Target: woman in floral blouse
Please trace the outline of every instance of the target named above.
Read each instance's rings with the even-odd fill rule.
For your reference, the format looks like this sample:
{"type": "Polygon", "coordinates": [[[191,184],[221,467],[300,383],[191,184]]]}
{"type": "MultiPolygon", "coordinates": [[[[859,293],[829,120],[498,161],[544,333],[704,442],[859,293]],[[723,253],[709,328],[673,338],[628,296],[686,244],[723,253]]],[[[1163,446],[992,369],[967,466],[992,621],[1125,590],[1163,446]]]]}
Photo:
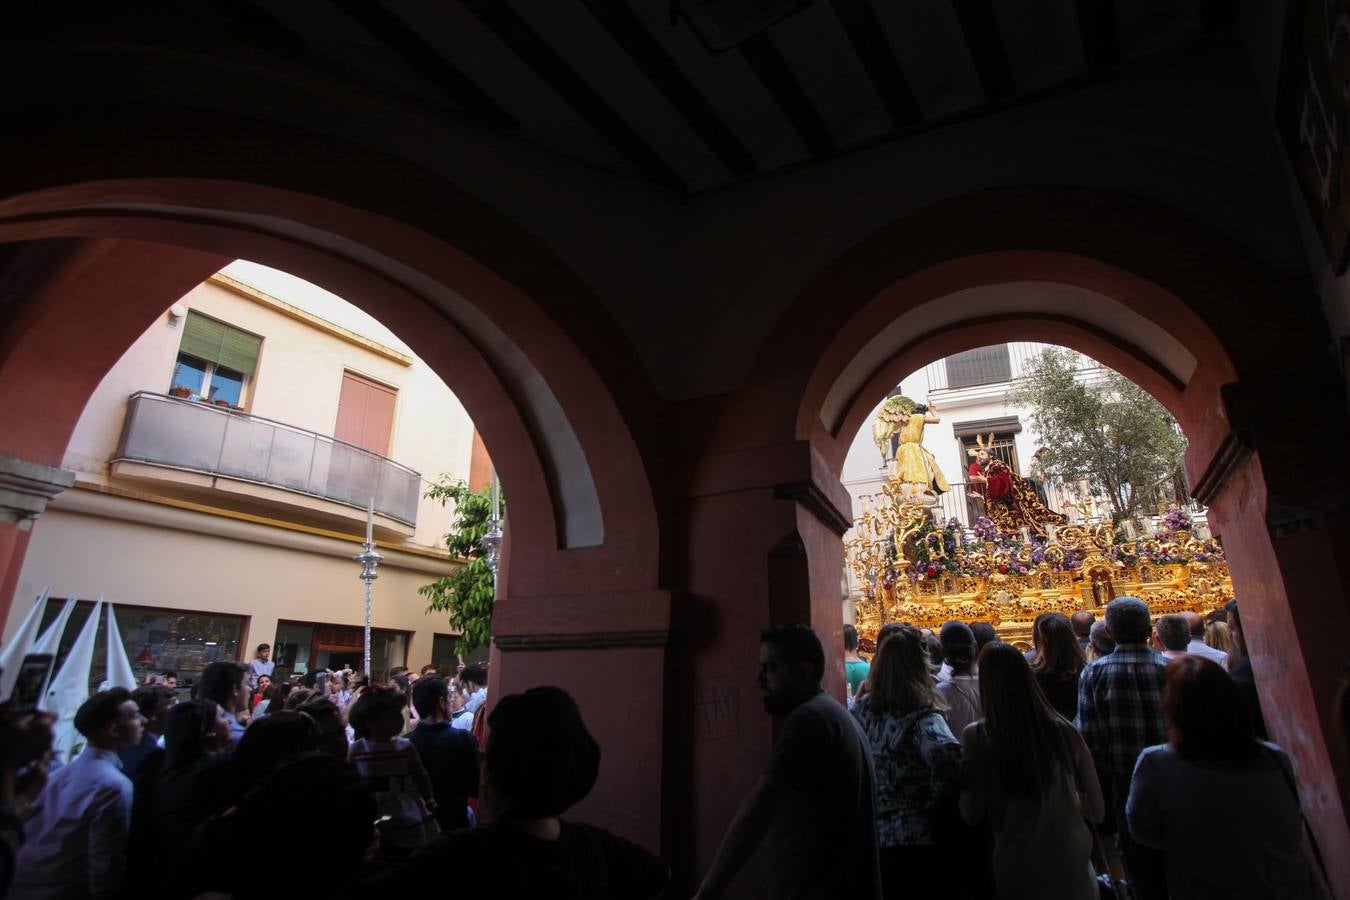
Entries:
{"type": "Polygon", "coordinates": [[[910,626],[902,626],[881,644],[869,674],[869,691],[859,698],[852,712],[870,743],[875,768],[881,872],[885,897],[922,896],[940,890],[938,849],[933,832],[934,812],[954,799],[959,786],[962,753],[940,710],[941,700],[936,692],[921,631],[910,626]]]}

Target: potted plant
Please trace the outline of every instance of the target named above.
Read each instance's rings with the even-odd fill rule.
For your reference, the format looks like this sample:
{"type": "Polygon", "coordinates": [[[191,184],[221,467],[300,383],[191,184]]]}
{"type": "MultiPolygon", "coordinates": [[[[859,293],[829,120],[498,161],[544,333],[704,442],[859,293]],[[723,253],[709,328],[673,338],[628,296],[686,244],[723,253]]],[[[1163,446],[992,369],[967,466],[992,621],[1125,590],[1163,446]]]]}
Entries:
{"type": "Polygon", "coordinates": [[[173,397],[186,399],[190,397],[192,392],[189,387],[181,385],[173,385],[170,389],[169,394],[173,397]]]}

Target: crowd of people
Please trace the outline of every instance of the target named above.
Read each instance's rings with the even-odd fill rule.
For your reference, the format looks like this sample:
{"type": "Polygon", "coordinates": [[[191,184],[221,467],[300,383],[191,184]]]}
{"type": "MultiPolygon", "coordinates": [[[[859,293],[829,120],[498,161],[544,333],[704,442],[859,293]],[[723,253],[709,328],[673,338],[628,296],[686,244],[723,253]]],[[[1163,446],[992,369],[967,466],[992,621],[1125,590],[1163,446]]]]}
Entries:
{"type": "Polygon", "coordinates": [[[24,898],[263,896],[365,896],[374,889],[446,885],[482,894],[516,884],[524,895],[650,897],[662,891],[669,873],[661,859],[618,837],[556,818],[592,789],[601,755],[571,697],[558,688],[538,688],[502,699],[488,715],[486,668],[472,665],[445,679],[429,664],[419,674],[398,667],[377,684],[346,670],[278,679],[266,644],[249,663],[213,662],[203,670],[187,700],[158,672],[135,690],[102,689],[83,704],[73,722],[84,747],[64,766],[52,759],[54,719],[43,712],[0,707],[0,896],[24,898]],[[485,871],[484,857],[497,857],[504,865],[485,871]],[[294,824],[291,838],[278,830],[282,821],[294,824]],[[530,865],[513,870],[510,858],[530,865]]]}
{"type": "MultiPolygon", "coordinates": [[[[1028,651],[1002,642],[988,623],[947,622],[936,634],[904,623],[883,626],[872,659],[863,659],[853,627],[844,626],[846,705],[822,690],[826,655],[817,633],[800,623],[770,627],[761,634],[758,680],[766,713],[782,719],[768,762],[728,828],[694,896],[719,898],[756,852],[767,861],[757,872],[770,898],[921,897],[1090,900],[1127,883],[1136,898],[1317,898],[1318,869],[1304,853],[1304,824],[1288,756],[1264,735],[1235,603],[1208,621],[1192,614],[1152,619],[1144,601],[1124,596],[1110,602],[1102,622],[1087,613],[1038,617],[1028,651]]],[[[134,691],[116,688],[93,694],[74,718],[85,747],[65,765],[52,764],[53,721],[46,713],[0,708],[0,893],[19,898],[359,895],[446,887],[472,895],[651,898],[670,890],[670,868],[661,858],[617,835],[559,817],[592,790],[601,753],[572,698],[556,686],[503,697],[486,713],[486,671],[470,666],[445,679],[432,667],[394,670],[378,684],[344,670],[279,679],[265,644],[250,663],[212,662],[183,701],[161,674],[134,691]],[[277,840],[281,820],[294,823],[293,837],[277,840]]]]}
{"type": "Polygon", "coordinates": [[[1281,748],[1266,741],[1235,602],[1206,619],[1192,613],[1153,619],[1142,599],[1121,596],[1108,605],[1102,622],[1089,612],[1044,614],[1035,621],[1030,650],[1002,643],[989,623],[947,622],[937,634],[902,623],[882,626],[872,660],[863,660],[854,628],[843,628],[848,711],[821,691],[825,657],[818,635],[802,624],[768,628],[761,636],[760,683],[767,712],[786,717],[763,774],[740,807],[696,896],[718,898],[759,847],[768,848],[770,897],[919,897],[1083,900],[1128,894],[1141,900],[1220,898],[1313,898],[1321,896],[1320,860],[1305,851],[1305,829],[1290,761],[1281,748]]]}

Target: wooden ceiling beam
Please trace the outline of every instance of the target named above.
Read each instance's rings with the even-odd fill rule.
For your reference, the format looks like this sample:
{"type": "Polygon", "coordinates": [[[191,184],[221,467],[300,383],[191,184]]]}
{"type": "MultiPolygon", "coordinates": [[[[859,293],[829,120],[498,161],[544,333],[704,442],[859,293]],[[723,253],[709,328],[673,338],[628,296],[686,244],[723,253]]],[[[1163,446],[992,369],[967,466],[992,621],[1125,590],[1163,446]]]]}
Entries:
{"type": "Polygon", "coordinates": [[[332,0],[337,7],[360,25],[415,73],[434,87],[455,105],[484,123],[500,129],[514,130],[519,128],[519,122],[491,96],[457,67],[439,50],[393,12],[373,0],[332,0]]]}
{"type": "Polygon", "coordinates": [[[905,130],[915,127],[923,120],[922,112],[905,75],[890,45],[870,0],[831,0],[831,5],[837,17],[875,89],[885,106],[896,130],[905,130]]]}
{"type": "Polygon", "coordinates": [[[740,43],[739,51],[813,156],[819,158],[830,155],[835,149],[834,138],[823,118],[810,99],[793,71],[765,33],[760,33],[740,43]]]}
{"type": "Polygon", "coordinates": [[[758,166],[754,157],[703,95],[686,76],[663,46],[648,30],[624,0],[581,0],[595,19],[679,114],[693,131],[731,173],[742,176],[753,173],[758,166]]]}
{"type": "Polygon", "coordinates": [[[662,186],[684,194],[689,194],[689,187],[681,175],[577,72],[568,64],[564,58],[503,0],[459,0],[463,5],[508,48],[626,159],[647,177],[662,186]]]}
{"type": "Polygon", "coordinates": [[[1003,100],[1013,97],[1017,91],[1005,45],[993,9],[992,0],[952,0],[952,6],[957,15],[976,72],[988,100],[1003,100]]]}
{"type": "Polygon", "coordinates": [[[1121,60],[1121,55],[1115,4],[1114,0],[1076,0],[1076,8],[1083,51],[1089,72],[1095,72],[1118,65],[1121,60]]]}

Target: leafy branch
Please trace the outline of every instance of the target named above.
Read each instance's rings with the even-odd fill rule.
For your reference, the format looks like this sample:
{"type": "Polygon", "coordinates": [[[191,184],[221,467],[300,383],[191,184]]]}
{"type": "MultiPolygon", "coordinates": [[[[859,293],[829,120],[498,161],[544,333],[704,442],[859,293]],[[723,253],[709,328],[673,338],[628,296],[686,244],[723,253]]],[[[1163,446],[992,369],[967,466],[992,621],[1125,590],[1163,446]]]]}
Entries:
{"type": "Polygon", "coordinates": [[[1169,484],[1175,489],[1185,484],[1180,466],[1187,444],[1172,416],[1152,396],[1120,374],[1109,370],[1088,382],[1078,374],[1074,356],[1067,351],[1051,347],[1027,363],[1021,380],[1010,393],[1009,402],[1031,408],[1030,422],[1048,452],[1040,462],[1041,471],[1071,484],[1086,481],[1093,492],[1108,497],[1118,516],[1134,515],[1161,499],[1162,488],[1169,484]]]}
{"type": "MultiPolygon", "coordinates": [[[[481,541],[490,529],[492,513],[489,487],[477,492],[471,490],[463,480],[451,480],[443,474],[426,492],[425,497],[452,506],[450,529],[443,539],[452,558],[467,560],[449,574],[419,588],[419,593],[428,599],[427,612],[447,611],[449,625],[460,632],[455,651],[462,655],[489,644],[495,588],[491,571],[482,555],[481,541]]],[[[502,515],[505,508],[504,495],[501,499],[502,515]]]]}

